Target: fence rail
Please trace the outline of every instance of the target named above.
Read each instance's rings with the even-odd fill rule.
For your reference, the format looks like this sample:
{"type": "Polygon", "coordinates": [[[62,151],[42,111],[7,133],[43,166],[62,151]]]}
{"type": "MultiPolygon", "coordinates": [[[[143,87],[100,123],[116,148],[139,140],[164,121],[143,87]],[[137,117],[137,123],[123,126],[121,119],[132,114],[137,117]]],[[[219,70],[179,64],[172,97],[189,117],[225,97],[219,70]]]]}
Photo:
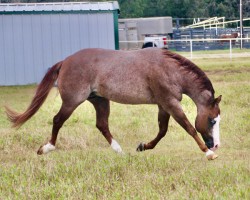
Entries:
{"type": "MultiPolygon", "coordinates": [[[[187,57],[192,58],[190,59],[194,58],[195,52],[200,51],[210,51],[212,54],[209,56],[212,57],[228,57],[232,59],[234,55],[239,57],[249,57],[250,59],[250,50],[245,52],[244,49],[250,49],[250,38],[227,38],[203,39],[205,38],[200,39],[196,38],[198,39],[192,39],[172,40],[168,40],[168,49],[179,52],[185,52],[189,53],[189,57],[187,54],[187,57]],[[240,45],[241,41],[242,41],[244,50],[240,51],[235,52],[232,50],[240,48],[240,45]],[[212,50],[221,50],[223,51],[221,53],[217,53],[214,51],[215,53],[212,53],[213,52],[212,50]]],[[[120,41],[120,46],[125,46],[129,47],[126,49],[137,49],[141,48],[144,41],[140,40],[141,41],[120,41]]],[[[199,54],[200,55],[195,57],[203,57],[199,54]]],[[[155,41],[151,41],[152,43],[155,41]]]]}

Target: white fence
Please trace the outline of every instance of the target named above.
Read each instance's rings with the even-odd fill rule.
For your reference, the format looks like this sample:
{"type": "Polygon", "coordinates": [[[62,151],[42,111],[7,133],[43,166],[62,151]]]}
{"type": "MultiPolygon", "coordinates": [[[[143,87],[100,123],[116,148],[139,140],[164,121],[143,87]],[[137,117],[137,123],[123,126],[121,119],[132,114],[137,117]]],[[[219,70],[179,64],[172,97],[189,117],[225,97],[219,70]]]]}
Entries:
{"type": "MultiPolygon", "coordinates": [[[[246,48],[250,49],[250,42],[250,38],[227,38],[221,39],[223,38],[219,39],[196,39],[168,40],[168,46],[170,50],[178,52],[184,52],[185,56],[191,58],[213,57],[217,58],[218,57],[227,57],[231,59],[235,56],[236,57],[246,57],[250,58],[250,50],[249,51],[243,50],[246,48]],[[239,49],[241,45],[242,42],[243,48],[240,52],[239,50],[235,51],[233,50],[239,49]],[[212,54],[202,54],[202,51],[208,51],[212,54]]],[[[126,45],[128,46],[132,46],[134,47],[130,49],[140,49],[142,46],[143,42],[142,40],[140,41],[120,41],[120,45],[125,43],[130,44],[134,44],[132,45],[126,45]]],[[[154,41],[151,42],[154,43],[154,41]]]]}

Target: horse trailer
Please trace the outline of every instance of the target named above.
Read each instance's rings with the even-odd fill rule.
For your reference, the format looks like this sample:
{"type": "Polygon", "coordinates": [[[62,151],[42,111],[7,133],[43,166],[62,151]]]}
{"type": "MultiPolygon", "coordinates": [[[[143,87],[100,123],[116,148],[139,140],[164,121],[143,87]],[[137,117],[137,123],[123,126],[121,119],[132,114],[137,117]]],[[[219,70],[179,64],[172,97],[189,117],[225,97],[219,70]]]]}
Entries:
{"type": "Polygon", "coordinates": [[[158,40],[164,36],[164,37],[169,39],[171,34],[173,33],[172,18],[173,17],[152,17],[150,18],[137,18],[119,19],[119,33],[120,49],[134,49],[141,48],[145,42],[147,37],[153,42],[157,40],[158,40]]]}

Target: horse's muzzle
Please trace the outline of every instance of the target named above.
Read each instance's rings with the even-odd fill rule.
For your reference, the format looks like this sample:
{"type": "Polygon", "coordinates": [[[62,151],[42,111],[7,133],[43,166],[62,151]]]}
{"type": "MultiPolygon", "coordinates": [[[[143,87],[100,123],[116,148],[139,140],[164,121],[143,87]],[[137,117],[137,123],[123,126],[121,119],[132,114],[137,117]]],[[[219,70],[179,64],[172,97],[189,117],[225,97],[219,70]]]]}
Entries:
{"type": "Polygon", "coordinates": [[[219,148],[220,144],[216,144],[211,148],[210,149],[210,150],[215,151],[219,148]]]}
{"type": "Polygon", "coordinates": [[[205,143],[208,148],[208,149],[212,149],[214,147],[214,143],[213,140],[209,140],[205,142],[205,143]]]}

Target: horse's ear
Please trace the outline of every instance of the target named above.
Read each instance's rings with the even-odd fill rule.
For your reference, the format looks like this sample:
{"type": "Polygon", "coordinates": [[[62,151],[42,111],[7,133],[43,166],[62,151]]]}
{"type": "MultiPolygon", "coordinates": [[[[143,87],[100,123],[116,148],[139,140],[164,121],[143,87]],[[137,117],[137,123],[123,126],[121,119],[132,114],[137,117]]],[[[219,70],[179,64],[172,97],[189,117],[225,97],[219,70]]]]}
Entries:
{"type": "Polygon", "coordinates": [[[214,105],[218,105],[220,103],[222,96],[221,94],[219,97],[217,97],[214,101],[214,105]]]}

